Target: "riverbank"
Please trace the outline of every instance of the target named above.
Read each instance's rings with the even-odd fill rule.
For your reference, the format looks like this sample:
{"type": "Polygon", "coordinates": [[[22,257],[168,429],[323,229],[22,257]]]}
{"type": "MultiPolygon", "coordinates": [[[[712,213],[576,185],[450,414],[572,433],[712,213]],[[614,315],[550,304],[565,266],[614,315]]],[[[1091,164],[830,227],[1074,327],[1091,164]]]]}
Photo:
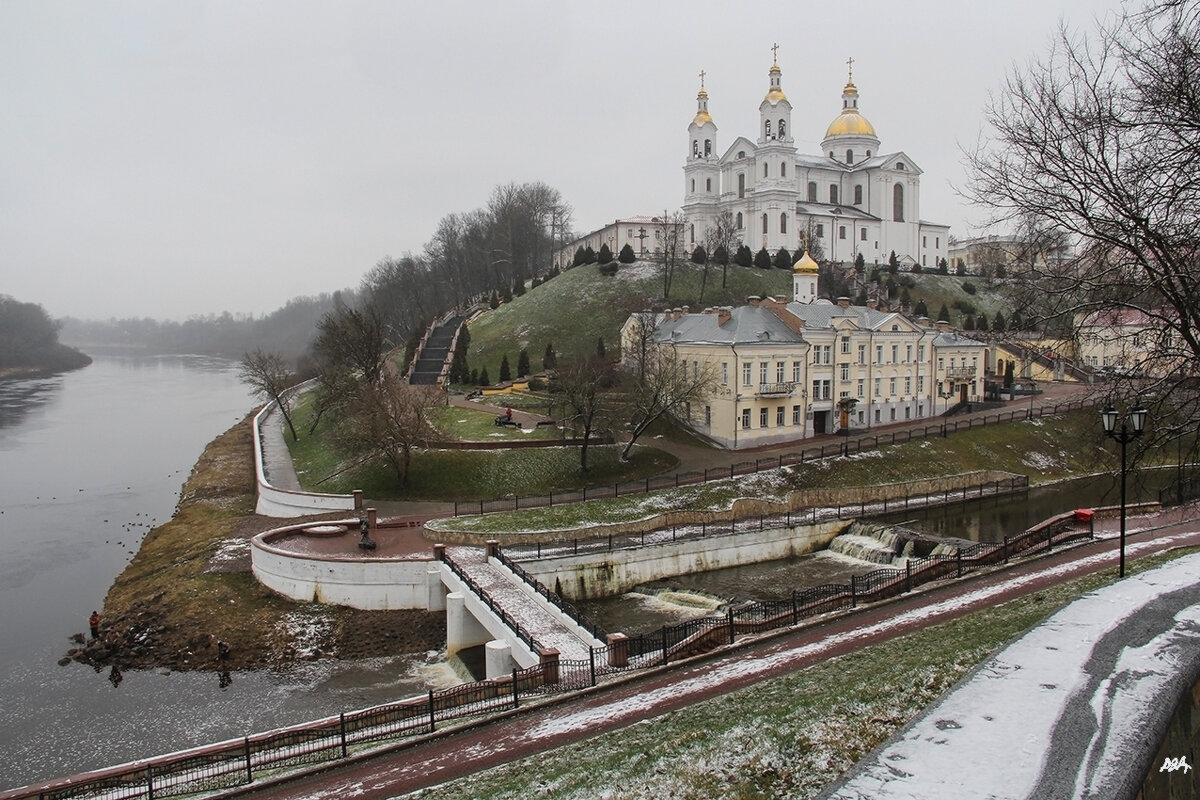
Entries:
{"type": "Polygon", "coordinates": [[[185,482],[172,520],[151,530],[106,595],[97,639],[80,631],[62,663],[74,660],[100,667],[227,671],[284,667],[298,661],[322,658],[357,659],[438,650],[444,646],[444,622],[440,614],[418,611],[368,611],[293,602],[274,594],[256,582],[250,570],[249,541],[256,534],[285,522],[254,515],[253,439],[249,416],[208,444],[185,482]]]}

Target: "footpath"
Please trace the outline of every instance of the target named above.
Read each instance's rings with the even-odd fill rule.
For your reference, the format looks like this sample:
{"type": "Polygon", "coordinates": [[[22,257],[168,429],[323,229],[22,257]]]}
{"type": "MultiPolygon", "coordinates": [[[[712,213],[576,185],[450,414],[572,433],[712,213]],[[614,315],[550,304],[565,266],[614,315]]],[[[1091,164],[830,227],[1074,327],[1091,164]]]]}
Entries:
{"type": "MultiPolygon", "coordinates": [[[[580,693],[530,705],[490,720],[467,724],[303,776],[281,778],[277,783],[228,792],[223,797],[287,798],[346,797],[380,800],[424,788],[642,721],[887,640],[1034,592],[1055,584],[1116,566],[1118,556],[1117,519],[1097,524],[1098,540],[966,579],[938,584],[884,603],[836,615],[783,632],[741,642],[734,647],[614,681],[580,693]]],[[[979,740],[957,751],[952,778],[970,775],[986,762],[988,786],[974,784],[979,793],[966,793],[949,779],[943,794],[906,791],[891,772],[914,773],[942,741],[929,735],[914,743],[902,766],[875,755],[874,783],[838,790],[837,798],[1025,796],[1005,793],[1005,785],[1023,786],[1042,775],[1041,764],[1067,764],[1070,773],[1056,783],[1038,782],[1046,797],[1075,795],[1055,793],[1075,779],[1095,785],[1113,770],[1132,771],[1129,747],[1081,751],[1078,736],[1052,735],[1045,739],[1031,738],[1017,743],[1024,749],[1013,755],[1011,741],[979,740]]],[[[1128,560],[1173,548],[1200,546],[1200,524],[1195,506],[1129,520],[1128,560]]],[[[1142,630],[1123,642],[1122,616],[1109,614],[1110,632],[1092,631],[1118,648],[1138,648],[1151,638],[1142,630]]],[[[1200,594],[1193,585],[1173,614],[1159,615],[1157,624],[1200,617],[1200,594]]],[[[1093,707],[1090,696],[1064,690],[1056,707],[1078,715],[1093,707]]],[[[1109,706],[1100,702],[1101,742],[1119,734],[1123,719],[1105,714],[1109,706]]],[[[1124,740],[1145,751],[1158,745],[1151,731],[1133,729],[1124,740]]],[[[1101,702],[1121,688],[1104,679],[1111,671],[1088,683],[1101,702]]],[[[934,706],[912,725],[942,730],[940,710],[934,706]]],[[[1193,653],[1200,651],[1200,626],[1189,625],[1184,632],[1193,653]]],[[[1133,576],[1115,584],[1116,595],[1135,594],[1133,576]]],[[[1059,681],[1070,689],[1069,678],[1084,671],[1065,666],[1059,681]]],[[[1052,713],[1047,718],[1074,725],[1067,717],[1052,713]]],[[[1007,703],[1003,693],[986,702],[1007,703]]],[[[997,671],[991,660],[979,672],[997,671]]],[[[1089,619],[1104,619],[1104,612],[1090,612],[1089,619]]],[[[1028,692],[1028,686],[1013,684],[1013,691],[1028,692]]],[[[975,707],[977,717],[987,710],[975,707]]]]}

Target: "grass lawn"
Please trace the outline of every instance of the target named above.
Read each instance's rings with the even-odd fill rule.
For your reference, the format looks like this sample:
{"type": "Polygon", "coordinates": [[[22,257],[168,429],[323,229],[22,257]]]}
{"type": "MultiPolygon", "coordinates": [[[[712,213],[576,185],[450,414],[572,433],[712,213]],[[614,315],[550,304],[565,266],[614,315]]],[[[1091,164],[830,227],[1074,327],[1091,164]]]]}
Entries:
{"type": "MultiPolygon", "coordinates": [[[[572,800],[609,797],[625,800],[665,800],[810,798],[910,720],[959,679],[1003,645],[1077,597],[1117,578],[1114,570],[1109,570],[912,634],[644,722],[412,794],[424,800],[470,797],[484,800],[533,797],[572,800]]],[[[1185,553],[1176,552],[1132,562],[1134,571],[1145,570],[1185,553]]]]}
{"type": "Polygon", "coordinates": [[[468,441],[546,440],[559,439],[563,433],[555,426],[546,426],[523,430],[512,426],[497,426],[494,421],[497,416],[503,414],[503,408],[497,408],[497,414],[450,406],[438,410],[433,419],[434,426],[451,440],[468,441]]]}

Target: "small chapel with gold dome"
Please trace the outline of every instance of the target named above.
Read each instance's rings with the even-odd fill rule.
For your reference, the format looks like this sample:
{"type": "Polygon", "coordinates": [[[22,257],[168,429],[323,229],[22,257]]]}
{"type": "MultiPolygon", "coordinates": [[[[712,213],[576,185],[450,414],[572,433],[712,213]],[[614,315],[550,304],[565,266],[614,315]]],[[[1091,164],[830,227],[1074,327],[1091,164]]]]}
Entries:
{"type": "MultiPolygon", "coordinates": [[[[784,90],[776,45],[766,94],[760,103],[757,136],[739,136],[721,150],[702,71],[696,113],[688,129],[688,151],[684,167],[685,194],[682,209],[687,221],[685,240],[689,248],[706,242],[706,234],[727,211],[739,241],[754,249],[804,251],[806,242],[826,261],[852,263],[860,253],[867,264],[885,264],[894,251],[903,267],[935,268],[947,256],[949,227],[920,219],[920,167],[903,151],[883,152],[876,129],[859,108],[859,91],[854,81],[852,58],[841,98],[841,109],[826,127],[819,154],[799,154],[794,138],[793,107],[784,90]]],[[[804,108],[820,108],[820,101],[807,97],[804,108]]],[[[812,120],[800,120],[798,124],[808,128],[812,120]]]]}

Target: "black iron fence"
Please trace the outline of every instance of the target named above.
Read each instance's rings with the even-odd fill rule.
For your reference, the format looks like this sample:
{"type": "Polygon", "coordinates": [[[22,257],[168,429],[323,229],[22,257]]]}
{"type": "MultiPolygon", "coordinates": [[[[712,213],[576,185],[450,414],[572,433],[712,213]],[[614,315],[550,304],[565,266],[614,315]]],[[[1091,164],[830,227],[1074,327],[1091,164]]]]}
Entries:
{"type": "Polygon", "coordinates": [[[475,515],[544,507],[596,499],[613,498],[731,478],[835,456],[847,456],[905,442],[948,436],[958,432],[1089,408],[1101,403],[1095,397],[1052,405],[1017,409],[958,420],[943,418],[940,422],[920,427],[899,429],[883,433],[849,438],[778,455],[744,460],[727,466],[644,478],[638,480],[586,487],[582,489],[477,501],[455,501],[454,516],[475,515]]]}
{"type": "Polygon", "coordinates": [[[564,598],[557,592],[551,590],[527,572],[520,564],[508,557],[501,548],[496,548],[495,553],[497,560],[538,594],[558,609],[596,639],[603,641],[607,634],[599,625],[586,618],[572,603],[564,598]]]}
{"type": "Polygon", "coordinates": [[[487,607],[535,653],[539,652],[542,648],[531,632],[522,625],[508,612],[458,564],[453,560],[449,554],[442,550],[439,554],[440,559],[487,607]]]}

